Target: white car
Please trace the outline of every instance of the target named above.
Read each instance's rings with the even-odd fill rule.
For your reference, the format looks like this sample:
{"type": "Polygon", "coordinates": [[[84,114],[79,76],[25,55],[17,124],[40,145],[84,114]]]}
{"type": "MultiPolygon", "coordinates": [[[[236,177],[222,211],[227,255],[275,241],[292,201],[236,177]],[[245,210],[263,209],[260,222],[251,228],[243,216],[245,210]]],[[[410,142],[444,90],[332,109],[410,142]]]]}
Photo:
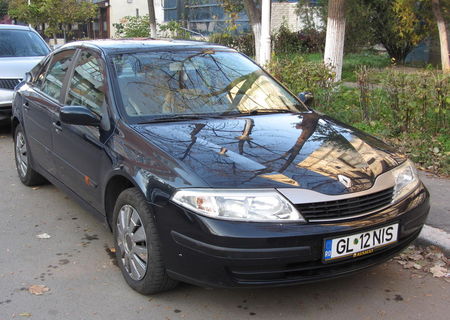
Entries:
{"type": "Polygon", "coordinates": [[[17,84],[20,83],[25,76],[25,73],[29,71],[38,63],[50,52],[50,48],[38,33],[33,29],[27,26],[0,24],[0,123],[6,122],[10,122],[12,100],[14,89],[17,84]]]}

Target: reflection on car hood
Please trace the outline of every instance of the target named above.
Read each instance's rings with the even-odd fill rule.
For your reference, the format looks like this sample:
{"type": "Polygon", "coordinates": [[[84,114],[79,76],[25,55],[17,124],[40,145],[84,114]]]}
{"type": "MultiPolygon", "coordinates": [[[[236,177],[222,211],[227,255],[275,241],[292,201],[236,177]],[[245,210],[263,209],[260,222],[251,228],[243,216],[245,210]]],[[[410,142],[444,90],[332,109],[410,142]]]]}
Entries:
{"type": "Polygon", "coordinates": [[[300,114],[278,114],[192,121],[136,125],[135,129],[149,141],[186,166],[213,188],[304,188],[328,194],[340,194],[365,190],[372,186],[376,177],[382,173],[396,166],[403,161],[403,157],[382,142],[357,130],[312,112],[300,114]]]}
{"type": "Polygon", "coordinates": [[[0,57],[0,79],[22,79],[25,77],[25,73],[31,70],[31,69],[44,58],[41,56],[37,57],[0,57]]]}

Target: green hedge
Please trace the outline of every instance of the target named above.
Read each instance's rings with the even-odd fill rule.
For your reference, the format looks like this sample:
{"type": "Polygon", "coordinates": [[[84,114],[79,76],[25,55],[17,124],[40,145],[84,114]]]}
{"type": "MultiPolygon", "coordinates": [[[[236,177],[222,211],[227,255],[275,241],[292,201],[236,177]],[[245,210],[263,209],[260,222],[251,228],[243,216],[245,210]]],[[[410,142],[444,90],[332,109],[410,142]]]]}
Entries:
{"type": "Polygon", "coordinates": [[[209,38],[209,42],[210,42],[222,45],[233,48],[245,54],[250,57],[255,57],[254,37],[252,33],[247,33],[243,34],[235,35],[228,33],[213,33],[209,38]]]}

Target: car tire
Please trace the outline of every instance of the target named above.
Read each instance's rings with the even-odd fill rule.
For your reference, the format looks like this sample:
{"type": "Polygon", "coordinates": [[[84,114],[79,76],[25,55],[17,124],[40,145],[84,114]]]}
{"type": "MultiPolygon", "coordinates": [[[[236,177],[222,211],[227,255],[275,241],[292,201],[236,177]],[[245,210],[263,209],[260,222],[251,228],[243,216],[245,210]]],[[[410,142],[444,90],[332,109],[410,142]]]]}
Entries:
{"type": "Polygon", "coordinates": [[[27,186],[35,186],[43,184],[46,182],[45,178],[43,177],[37,172],[32,168],[30,158],[31,160],[31,155],[29,147],[27,142],[25,136],[22,126],[19,124],[16,128],[14,134],[14,144],[16,168],[20,179],[23,184],[27,186]]]}
{"type": "Polygon", "coordinates": [[[117,262],[128,285],[141,294],[153,294],[169,290],[175,287],[178,282],[170,278],[167,274],[165,266],[162,258],[161,245],[156,226],[153,217],[152,211],[143,194],[136,188],[130,188],[123,191],[119,196],[115,205],[112,225],[114,237],[117,262]]]}

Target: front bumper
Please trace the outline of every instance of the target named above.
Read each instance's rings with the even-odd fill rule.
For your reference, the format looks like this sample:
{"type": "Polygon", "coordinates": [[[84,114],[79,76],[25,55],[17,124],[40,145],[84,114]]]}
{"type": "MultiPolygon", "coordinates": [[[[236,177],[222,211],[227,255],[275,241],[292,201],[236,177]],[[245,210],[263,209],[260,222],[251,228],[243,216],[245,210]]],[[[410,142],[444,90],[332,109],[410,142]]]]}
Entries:
{"type": "Polygon", "coordinates": [[[0,88],[0,122],[8,121],[11,119],[12,111],[12,103],[14,91],[12,90],[4,89],[0,88]]]}
{"type": "Polygon", "coordinates": [[[170,276],[183,281],[209,287],[244,287],[289,285],[315,281],[342,276],[379,264],[389,259],[407,246],[418,236],[429,212],[429,193],[421,183],[416,190],[400,202],[372,215],[353,220],[336,223],[250,223],[212,219],[189,212],[171,203],[165,206],[155,206],[155,216],[163,248],[164,261],[170,276]],[[342,236],[374,229],[394,222],[399,222],[399,234],[397,243],[378,250],[368,255],[326,264],[322,262],[323,242],[325,238],[342,236]]]}

